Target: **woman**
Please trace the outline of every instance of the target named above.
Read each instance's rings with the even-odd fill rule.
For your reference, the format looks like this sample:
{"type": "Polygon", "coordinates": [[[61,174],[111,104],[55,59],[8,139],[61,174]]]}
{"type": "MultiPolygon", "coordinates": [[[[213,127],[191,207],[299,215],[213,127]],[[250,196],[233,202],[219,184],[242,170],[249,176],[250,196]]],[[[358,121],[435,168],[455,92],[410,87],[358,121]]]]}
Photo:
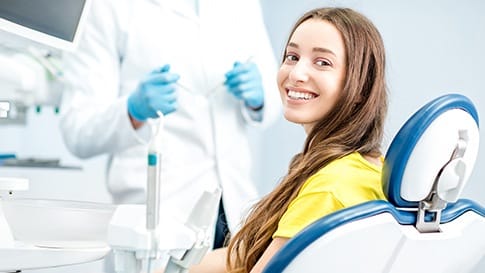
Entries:
{"type": "Polygon", "coordinates": [[[352,10],[343,8],[324,8],[310,11],[298,20],[289,38],[277,79],[286,119],[302,125],[307,135],[303,151],[294,157],[281,184],[255,206],[245,221],[241,229],[230,241],[228,248],[209,253],[199,265],[189,272],[261,272],[274,254],[293,236],[314,221],[337,210],[371,200],[384,199],[381,182],[382,157],[380,149],[387,106],[387,98],[384,74],[385,68],[385,52],[380,34],[372,23],[362,15],[352,10]]]}

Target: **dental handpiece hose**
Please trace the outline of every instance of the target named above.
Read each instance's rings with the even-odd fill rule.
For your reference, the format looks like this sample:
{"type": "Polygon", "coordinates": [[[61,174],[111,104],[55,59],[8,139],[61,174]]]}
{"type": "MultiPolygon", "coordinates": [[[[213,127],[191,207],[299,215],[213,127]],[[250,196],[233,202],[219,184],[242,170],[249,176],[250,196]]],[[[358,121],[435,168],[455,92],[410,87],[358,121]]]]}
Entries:
{"type": "Polygon", "coordinates": [[[156,232],[159,224],[160,198],[161,181],[160,177],[161,163],[161,147],[163,127],[163,114],[158,112],[159,116],[158,120],[151,121],[153,134],[148,147],[148,151],[147,188],[146,213],[146,227],[150,234],[151,240],[151,249],[149,254],[148,252],[147,272],[151,273],[151,261],[157,258],[158,246],[158,238],[156,232]]]}

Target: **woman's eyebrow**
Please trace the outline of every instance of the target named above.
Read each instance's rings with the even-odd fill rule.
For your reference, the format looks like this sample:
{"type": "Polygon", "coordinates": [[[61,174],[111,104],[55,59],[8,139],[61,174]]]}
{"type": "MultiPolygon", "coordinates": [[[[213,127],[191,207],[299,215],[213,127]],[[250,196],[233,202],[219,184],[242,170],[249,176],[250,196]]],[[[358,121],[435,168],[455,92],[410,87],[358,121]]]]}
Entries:
{"type": "Polygon", "coordinates": [[[312,51],[314,52],[318,52],[327,53],[334,55],[336,58],[336,54],[331,50],[326,48],[318,47],[314,47],[312,51]]]}
{"type": "MultiPolygon", "coordinates": [[[[327,53],[334,55],[335,56],[337,55],[331,50],[327,48],[319,47],[315,47],[311,50],[314,52],[318,52],[327,53]]],[[[298,49],[299,47],[299,45],[293,42],[289,42],[287,46],[288,47],[290,47],[298,49]]]]}
{"type": "Polygon", "coordinates": [[[293,42],[289,42],[287,46],[288,47],[290,47],[299,48],[298,44],[297,44],[293,42]]]}

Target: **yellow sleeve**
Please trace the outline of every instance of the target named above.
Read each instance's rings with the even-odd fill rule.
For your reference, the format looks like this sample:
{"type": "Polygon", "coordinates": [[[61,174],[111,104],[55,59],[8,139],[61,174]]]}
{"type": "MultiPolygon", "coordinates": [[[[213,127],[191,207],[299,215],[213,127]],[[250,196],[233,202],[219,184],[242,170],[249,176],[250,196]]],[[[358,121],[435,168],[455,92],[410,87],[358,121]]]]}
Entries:
{"type": "Polygon", "coordinates": [[[332,193],[328,192],[306,192],[308,193],[299,194],[290,204],[287,210],[280,220],[276,231],[273,235],[273,239],[275,237],[291,238],[307,226],[317,220],[324,216],[343,208],[343,205],[336,199],[332,193]]]}

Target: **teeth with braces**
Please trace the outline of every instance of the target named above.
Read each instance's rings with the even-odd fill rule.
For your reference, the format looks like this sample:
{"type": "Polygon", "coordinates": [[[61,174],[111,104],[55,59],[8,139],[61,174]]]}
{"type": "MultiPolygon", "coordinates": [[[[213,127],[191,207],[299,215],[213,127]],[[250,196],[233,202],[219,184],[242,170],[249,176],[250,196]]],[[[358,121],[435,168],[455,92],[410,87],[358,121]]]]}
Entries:
{"type": "Polygon", "coordinates": [[[308,100],[312,99],[316,97],[316,95],[310,93],[294,91],[295,90],[289,90],[288,93],[288,97],[292,99],[299,100],[308,100]]]}

